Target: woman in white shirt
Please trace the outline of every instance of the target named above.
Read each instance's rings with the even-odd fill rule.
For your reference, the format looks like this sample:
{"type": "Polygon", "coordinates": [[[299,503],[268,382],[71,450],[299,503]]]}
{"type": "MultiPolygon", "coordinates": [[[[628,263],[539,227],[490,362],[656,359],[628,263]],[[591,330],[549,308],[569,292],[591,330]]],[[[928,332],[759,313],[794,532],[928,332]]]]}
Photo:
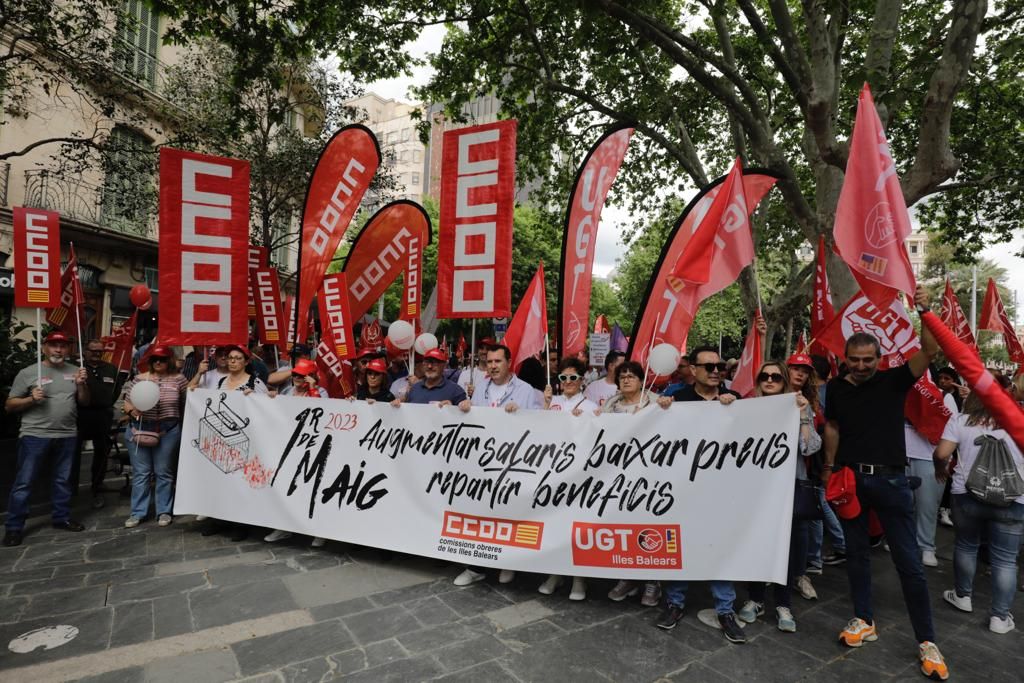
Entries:
{"type": "Polygon", "coordinates": [[[976,394],[972,393],[965,399],[962,414],[949,420],[935,453],[935,470],[937,479],[944,480],[947,463],[954,450],[958,448],[958,460],[952,475],[953,513],[955,528],[954,573],[954,589],[945,591],[943,598],[958,609],[968,612],[973,610],[971,598],[979,545],[983,534],[988,536],[992,584],[992,601],[989,627],[992,632],[1003,634],[1015,629],[1010,611],[1017,586],[1017,556],[1024,533],[1024,495],[1006,507],[984,503],[967,491],[966,482],[980,451],[979,437],[990,436],[1002,440],[1013,459],[1019,476],[1024,478],[1024,455],[1007,433],[1000,427],[976,394]]]}

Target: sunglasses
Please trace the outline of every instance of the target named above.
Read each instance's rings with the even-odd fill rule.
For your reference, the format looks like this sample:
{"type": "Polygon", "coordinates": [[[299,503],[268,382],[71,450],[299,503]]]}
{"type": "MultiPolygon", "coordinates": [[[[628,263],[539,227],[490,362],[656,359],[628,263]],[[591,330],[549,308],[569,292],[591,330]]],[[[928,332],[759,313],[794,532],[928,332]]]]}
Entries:
{"type": "Polygon", "coordinates": [[[581,376],[576,374],[559,374],[558,379],[562,382],[580,381],[581,376]]]}
{"type": "Polygon", "coordinates": [[[158,363],[156,362],[164,363],[168,363],[169,359],[165,357],[151,357],[149,362],[158,363]]]}
{"type": "Polygon", "coordinates": [[[716,371],[720,373],[727,371],[727,362],[719,362],[717,363],[708,363],[698,364],[693,367],[703,368],[707,373],[711,373],[716,371]]]}
{"type": "Polygon", "coordinates": [[[759,383],[769,382],[770,381],[774,383],[782,383],[784,378],[782,374],[776,372],[770,373],[764,372],[760,372],[757,378],[759,383]]]}

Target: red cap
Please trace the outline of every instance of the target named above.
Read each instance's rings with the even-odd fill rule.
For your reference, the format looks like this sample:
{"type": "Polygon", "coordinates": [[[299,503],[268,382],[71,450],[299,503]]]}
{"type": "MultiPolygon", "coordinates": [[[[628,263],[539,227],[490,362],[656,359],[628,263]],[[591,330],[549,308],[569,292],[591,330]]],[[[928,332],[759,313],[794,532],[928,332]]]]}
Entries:
{"type": "Polygon", "coordinates": [[[360,359],[368,357],[374,357],[379,355],[379,352],[375,348],[369,347],[365,347],[356,351],[356,359],[360,359]]]}
{"type": "Polygon", "coordinates": [[[163,345],[150,346],[146,355],[151,358],[154,357],[158,357],[171,359],[175,357],[173,350],[169,346],[163,345]]]}
{"type": "Polygon", "coordinates": [[[314,361],[307,359],[299,359],[291,370],[292,374],[298,374],[304,376],[317,375],[317,366],[314,361]]]}
{"type": "Polygon", "coordinates": [[[48,334],[44,341],[46,343],[63,343],[70,344],[70,339],[61,332],[53,332],[48,334]]]}
{"type": "Polygon", "coordinates": [[[813,362],[809,355],[802,353],[795,353],[787,359],[786,365],[791,366],[806,366],[813,369],[813,362]]]}
{"type": "Polygon", "coordinates": [[[445,363],[448,361],[448,357],[446,353],[439,348],[435,348],[427,351],[422,357],[425,360],[436,360],[445,363]]]}
{"type": "Polygon", "coordinates": [[[853,470],[848,467],[842,467],[839,471],[832,474],[829,479],[826,490],[826,499],[833,507],[837,515],[844,519],[853,519],[861,513],[861,507],[856,494],[856,482],[853,470]]]}
{"type": "Polygon", "coordinates": [[[364,370],[386,375],[387,373],[387,366],[383,358],[375,358],[366,364],[365,369],[364,370]]]}
{"type": "Polygon", "coordinates": [[[480,346],[493,346],[497,343],[495,339],[490,337],[485,337],[480,340],[480,346]]]}
{"type": "Polygon", "coordinates": [[[223,352],[225,355],[229,353],[233,350],[236,350],[240,352],[244,355],[246,359],[250,359],[251,355],[250,351],[244,346],[236,344],[228,344],[218,348],[218,352],[223,352]]]}

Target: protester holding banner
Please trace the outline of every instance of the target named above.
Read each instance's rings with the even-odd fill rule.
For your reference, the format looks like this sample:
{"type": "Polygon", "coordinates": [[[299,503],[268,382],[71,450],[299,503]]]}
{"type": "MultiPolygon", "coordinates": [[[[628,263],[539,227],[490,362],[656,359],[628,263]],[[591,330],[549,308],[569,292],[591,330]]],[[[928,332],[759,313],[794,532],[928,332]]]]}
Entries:
{"type": "Polygon", "coordinates": [[[711,401],[716,400],[726,405],[739,398],[738,394],[724,387],[723,383],[727,368],[727,364],[722,361],[718,353],[714,348],[706,346],[694,350],[690,355],[691,365],[694,375],[694,383],[683,387],[675,393],[673,397],[663,396],[658,398],[659,405],[666,408],[674,401],[711,401]]]}
{"type": "Polygon", "coordinates": [[[267,382],[268,386],[286,385],[290,380],[292,366],[302,360],[311,358],[311,348],[304,344],[298,343],[293,345],[290,353],[291,363],[285,362],[279,364],[276,370],[269,374],[267,382]]]}
{"type": "MultiPolygon", "coordinates": [[[[919,648],[921,669],[924,674],[944,679],[948,677],[948,669],[936,645],[929,595],[914,523],[913,498],[906,472],[906,452],[904,430],[904,407],[908,393],[926,370],[937,349],[935,339],[925,326],[921,336],[922,349],[902,365],[885,371],[877,370],[882,353],[878,339],[864,332],[855,333],[847,339],[844,355],[850,371],[848,375],[829,382],[826,396],[825,463],[822,478],[826,485],[835,465],[851,468],[856,482],[856,496],[862,509],[852,519],[842,519],[847,553],[847,568],[855,614],[839,636],[839,641],[853,648],[878,639],[871,603],[871,583],[868,517],[871,510],[877,514],[885,530],[892,558],[900,576],[904,597],[919,648]]],[[[926,293],[918,286],[914,300],[920,308],[927,308],[926,293]]]]}
{"type": "Polygon", "coordinates": [[[213,355],[215,364],[211,369],[209,358],[203,358],[199,363],[197,371],[193,377],[189,380],[189,387],[193,388],[214,389],[218,387],[222,379],[228,375],[228,367],[226,347],[220,347],[215,349],[213,355]]]}
{"type": "Polygon", "coordinates": [[[979,491],[969,486],[969,478],[980,454],[993,446],[1011,456],[1018,481],[1024,480],[1024,455],[1014,441],[1002,428],[982,402],[978,394],[971,393],[964,402],[964,412],[948,421],[940,441],[934,452],[936,477],[944,480],[950,458],[955,450],[960,450],[952,476],[953,514],[955,522],[954,589],[945,591],[943,596],[946,601],[962,611],[971,612],[973,586],[977,565],[978,549],[984,537],[988,543],[992,582],[992,602],[990,610],[989,630],[1003,635],[1016,628],[1010,611],[1017,586],[1017,558],[1024,533],[1024,496],[999,504],[980,499],[977,495],[979,491]]]}
{"type": "Polygon", "coordinates": [[[531,386],[511,373],[511,350],[503,345],[497,344],[488,348],[487,355],[488,379],[480,386],[475,388],[471,399],[466,399],[458,404],[462,412],[469,412],[471,406],[501,408],[510,413],[522,409],[533,410],[542,408],[540,394],[531,386]]]}
{"type": "MultiPolygon", "coordinates": [[[[801,501],[815,505],[818,498],[809,479],[805,459],[811,454],[821,449],[821,438],[814,427],[814,409],[806,394],[790,383],[790,379],[794,374],[788,366],[778,361],[766,361],[761,366],[756,376],[755,396],[769,396],[794,392],[800,413],[799,456],[796,460],[796,493],[791,530],[787,579],[786,584],[775,584],[773,588],[778,630],[785,632],[796,632],[797,626],[792,613],[792,588],[804,571],[806,563],[809,525],[800,505],[801,501]]],[[[738,618],[748,623],[752,623],[765,612],[766,585],[759,581],[749,585],[749,598],[737,613],[738,618]]],[[[791,357],[798,363],[806,358],[801,355],[791,357]]],[[[805,381],[808,374],[806,370],[801,370],[805,381]]]]}
{"type": "Polygon", "coordinates": [[[70,350],[70,342],[62,333],[56,332],[47,336],[43,344],[44,359],[21,370],[16,376],[5,404],[7,413],[22,415],[18,444],[17,469],[10,495],[3,545],[8,547],[21,545],[24,525],[29,512],[29,499],[35,478],[51,450],[54,454],[52,494],[52,524],[54,528],[77,532],[84,530],[84,526],[70,519],[70,474],[76,443],[76,420],[78,407],[90,403],[86,370],[66,363],[70,350]]]}
{"type": "Polygon", "coordinates": [[[387,372],[387,366],[383,358],[374,358],[364,364],[364,383],[358,385],[356,398],[371,403],[379,401],[390,403],[396,399],[389,389],[390,383],[387,372]]]}
{"type": "Polygon", "coordinates": [[[445,365],[448,360],[447,354],[438,347],[427,351],[422,357],[422,365],[423,379],[409,387],[403,400],[410,403],[427,404],[435,404],[440,406],[457,405],[466,399],[465,391],[454,382],[447,379],[443,376],[445,365]]]}
{"type": "Polygon", "coordinates": [[[155,345],[148,352],[149,370],[136,376],[125,387],[124,413],[130,418],[125,437],[132,468],[131,513],[123,525],[128,529],[138,526],[149,514],[152,485],[151,478],[155,478],[156,512],[159,526],[167,526],[172,523],[175,480],[175,464],[181,433],[182,409],[188,382],[174,367],[174,353],[169,346],[155,345]],[[147,410],[139,410],[132,402],[132,390],[142,382],[156,383],[158,390],[158,402],[147,410]]]}
{"type": "Polygon", "coordinates": [[[254,374],[246,371],[246,365],[250,358],[248,348],[238,345],[228,345],[219,350],[225,351],[227,364],[227,375],[219,380],[216,388],[230,391],[235,390],[241,391],[247,395],[251,393],[257,393],[264,394],[268,393],[267,385],[254,374]]]}
{"type": "Polygon", "coordinates": [[[317,370],[316,363],[307,359],[297,361],[291,372],[291,382],[278,392],[270,391],[271,396],[279,395],[285,396],[329,398],[326,389],[317,385],[317,370]]]}
{"type": "Polygon", "coordinates": [[[85,440],[92,443],[93,455],[91,467],[91,488],[93,509],[101,509],[105,504],[103,493],[103,484],[106,473],[108,456],[111,449],[110,433],[113,426],[114,404],[118,396],[118,371],[115,366],[102,360],[104,345],[100,340],[94,339],[86,343],[84,367],[87,373],[87,381],[90,397],[89,406],[80,406],[78,412],[78,436],[75,459],[72,466],[71,481],[71,492],[77,491],[82,450],[85,440]]]}
{"type": "Polygon", "coordinates": [[[615,379],[617,367],[625,360],[625,354],[618,351],[611,351],[606,355],[604,364],[605,374],[603,379],[592,382],[586,386],[585,393],[587,398],[600,407],[609,398],[613,396],[619,389],[615,379]]]}

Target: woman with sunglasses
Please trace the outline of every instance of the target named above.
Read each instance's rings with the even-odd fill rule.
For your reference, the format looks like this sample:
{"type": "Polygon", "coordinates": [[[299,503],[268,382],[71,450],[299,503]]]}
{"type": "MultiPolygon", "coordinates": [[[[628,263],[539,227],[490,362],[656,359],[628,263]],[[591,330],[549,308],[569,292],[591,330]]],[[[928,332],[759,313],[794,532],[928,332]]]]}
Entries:
{"type": "MultiPolygon", "coordinates": [[[[796,632],[796,623],[792,613],[792,586],[805,569],[809,528],[807,520],[794,517],[792,521],[787,580],[786,585],[774,584],[774,593],[778,630],[786,632],[796,632]]],[[[795,392],[796,403],[800,413],[799,438],[799,456],[796,462],[796,479],[808,481],[807,468],[803,458],[821,448],[821,438],[813,427],[814,412],[811,404],[803,393],[795,392]]],[[[790,382],[791,375],[787,366],[780,361],[768,361],[763,363],[757,376],[756,396],[771,396],[794,392],[790,382]]],[[[766,584],[758,582],[749,584],[749,598],[737,614],[738,618],[748,623],[752,623],[765,612],[766,584]]]]}
{"type": "Polygon", "coordinates": [[[156,511],[159,526],[171,525],[174,495],[174,464],[181,436],[180,427],[185,394],[189,381],[175,369],[173,349],[164,345],[157,345],[150,348],[148,362],[149,370],[136,375],[124,388],[123,411],[130,419],[124,435],[132,468],[131,513],[123,525],[127,528],[137,527],[148,515],[151,495],[151,477],[155,477],[156,511]],[[133,386],[142,381],[155,382],[159,388],[159,399],[156,406],[143,412],[134,407],[129,399],[133,386]],[[154,445],[140,445],[136,433],[141,431],[159,433],[158,442],[154,445]]]}
{"type": "MultiPolygon", "coordinates": [[[[544,393],[544,404],[545,410],[557,411],[577,417],[585,413],[594,414],[598,409],[597,405],[582,394],[583,379],[587,368],[585,363],[576,357],[567,357],[560,362],[558,378],[562,394],[553,397],[551,385],[546,387],[544,393]]],[[[573,577],[569,600],[574,601],[583,601],[586,597],[586,580],[581,577],[573,577]]],[[[560,575],[549,575],[542,585],[538,588],[538,592],[545,595],[552,595],[564,581],[564,577],[560,575]]]]}

